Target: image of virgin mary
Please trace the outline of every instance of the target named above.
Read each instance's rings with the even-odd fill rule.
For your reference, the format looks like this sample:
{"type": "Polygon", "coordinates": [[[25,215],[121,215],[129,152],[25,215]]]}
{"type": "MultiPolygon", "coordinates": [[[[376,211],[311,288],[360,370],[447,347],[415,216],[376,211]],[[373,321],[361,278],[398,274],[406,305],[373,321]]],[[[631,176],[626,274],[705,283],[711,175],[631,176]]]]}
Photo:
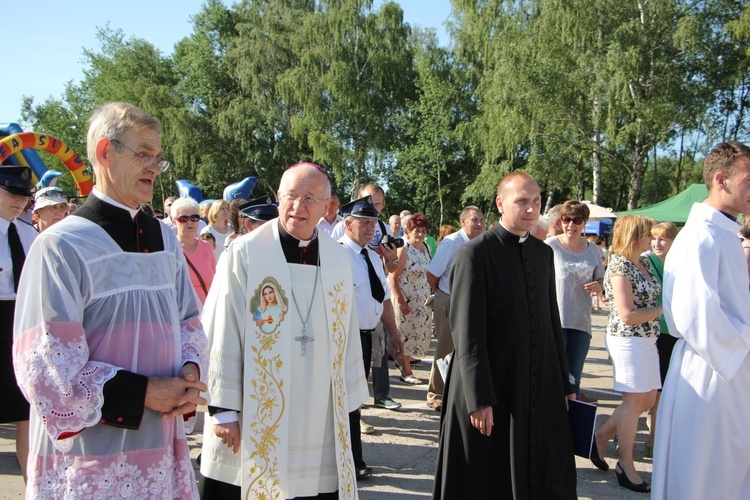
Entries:
{"type": "Polygon", "coordinates": [[[274,282],[265,281],[260,289],[260,297],[258,297],[258,306],[253,312],[253,318],[257,326],[265,333],[273,333],[284,318],[288,309],[286,298],[279,292],[279,286],[274,282]]]}

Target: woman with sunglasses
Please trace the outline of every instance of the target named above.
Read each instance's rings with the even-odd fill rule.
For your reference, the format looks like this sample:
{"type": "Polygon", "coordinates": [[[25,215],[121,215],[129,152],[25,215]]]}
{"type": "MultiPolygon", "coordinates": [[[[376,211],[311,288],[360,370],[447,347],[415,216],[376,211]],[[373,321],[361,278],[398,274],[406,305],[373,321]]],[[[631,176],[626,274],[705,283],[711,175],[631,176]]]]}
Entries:
{"type": "Polygon", "coordinates": [[[577,397],[580,397],[580,384],[584,363],[589,349],[591,338],[591,295],[601,293],[604,268],[599,248],[593,243],[582,237],[582,233],[590,213],[587,205],[576,200],[568,200],[560,208],[562,234],[546,239],[547,244],[553,249],[556,280],[556,288],[563,338],[566,350],[570,374],[570,381],[577,397]]]}
{"type": "Polygon", "coordinates": [[[655,277],[648,258],[642,255],[650,248],[653,220],[635,215],[623,215],[617,219],[613,229],[612,256],[605,275],[604,284],[606,296],[611,300],[610,314],[606,332],[606,345],[612,359],[614,389],[622,394],[622,401],[602,427],[595,434],[595,446],[592,450],[591,461],[602,470],[608,470],[609,466],[602,458],[608,441],[618,433],[619,457],[615,471],[619,484],[632,491],[646,493],[650,492],[650,485],[641,478],[635,468],[633,458],[633,447],[640,415],[654,405],[657,391],[661,386],[658,355],[656,341],[659,334],[659,317],[663,311],[658,298],[661,292],[661,285],[655,277]]]}
{"type": "Polygon", "coordinates": [[[171,206],[171,217],[177,229],[177,237],[182,247],[190,274],[191,282],[202,304],[204,304],[216,270],[216,261],[212,247],[208,243],[197,238],[200,221],[200,208],[197,202],[191,198],[178,198],[171,206]]]}

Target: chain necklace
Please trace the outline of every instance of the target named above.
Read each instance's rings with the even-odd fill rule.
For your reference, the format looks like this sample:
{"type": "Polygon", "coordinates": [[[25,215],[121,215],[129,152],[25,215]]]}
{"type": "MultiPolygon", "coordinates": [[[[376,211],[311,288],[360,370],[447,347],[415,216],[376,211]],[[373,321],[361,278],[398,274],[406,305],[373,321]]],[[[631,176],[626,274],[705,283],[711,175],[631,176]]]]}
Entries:
{"type": "Polygon", "coordinates": [[[294,293],[294,286],[291,287],[293,302],[300,318],[302,322],[302,335],[293,339],[301,343],[301,353],[304,358],[307,354],[307,344],[310,342],[314,342],[314,336],[308,336],[308,326],[317,289],[320,266],[320,249],[318,249],[318,256],[313,290],[312,295],[305,319],[303,318],[294,293]]]}

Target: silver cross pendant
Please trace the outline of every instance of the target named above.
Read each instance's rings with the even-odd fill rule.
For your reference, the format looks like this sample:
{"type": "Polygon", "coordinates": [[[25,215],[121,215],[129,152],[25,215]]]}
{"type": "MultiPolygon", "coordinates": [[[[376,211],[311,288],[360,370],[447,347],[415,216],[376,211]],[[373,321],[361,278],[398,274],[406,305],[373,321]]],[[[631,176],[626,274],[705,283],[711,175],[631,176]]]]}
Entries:
{"type": "Polygon", "coordinates": [[[295,341],[301,342],[301,353],[304,358],[307,354],[307,344],[310,342],[314,342],[314,336],[307,336],[307,330],[304,326],[302,330],[302,335],[295,337],[295,341]]]}

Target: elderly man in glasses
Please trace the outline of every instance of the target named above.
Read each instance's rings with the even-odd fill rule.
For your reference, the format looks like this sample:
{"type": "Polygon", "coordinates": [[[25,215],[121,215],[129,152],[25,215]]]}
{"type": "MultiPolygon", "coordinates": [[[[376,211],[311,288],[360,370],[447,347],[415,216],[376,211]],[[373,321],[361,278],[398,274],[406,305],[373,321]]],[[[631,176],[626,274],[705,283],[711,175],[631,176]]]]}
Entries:
{"type": "Polygon", "coordinates": [[[210,416],[205,422],[201,472],[206,476],[204,498],[230,499],[235,498],[289,498],[350,499],[357,497],[355,469],[350,442],[350,415],[369,397],[364,374],[352,270],[346,249],[316,228],[331,193],[330,179],[322,168],[310,163],[299,163],[285,170],[277,193],[279,217],[234,241],[221,259],[202,317],[211,343],[209,380],[210,416]]]}
{"type": "Polygon", "coordinates": [[[97,109],[91,117],[87,140],[89,157],[96,174],[97,184],[85,204],[72,215],[41,234],[28,254],[18,293],[19,312],[16,317],[13,357],[17,380],[32,407],[27,493],[28,498],[110,497],[127,493],[134,498],[197,498],[197,490],[185,435],[197,404],[205,403],[199,393],[207,388],[199,379],[207,374],[206,339],[198,318],[199,308],[180,244],[168,228],[140,210],[141,204],[151,200],[155,178],[167,167],[160,141],[161,122],[128,103],[109,103],[97,109]]]}

